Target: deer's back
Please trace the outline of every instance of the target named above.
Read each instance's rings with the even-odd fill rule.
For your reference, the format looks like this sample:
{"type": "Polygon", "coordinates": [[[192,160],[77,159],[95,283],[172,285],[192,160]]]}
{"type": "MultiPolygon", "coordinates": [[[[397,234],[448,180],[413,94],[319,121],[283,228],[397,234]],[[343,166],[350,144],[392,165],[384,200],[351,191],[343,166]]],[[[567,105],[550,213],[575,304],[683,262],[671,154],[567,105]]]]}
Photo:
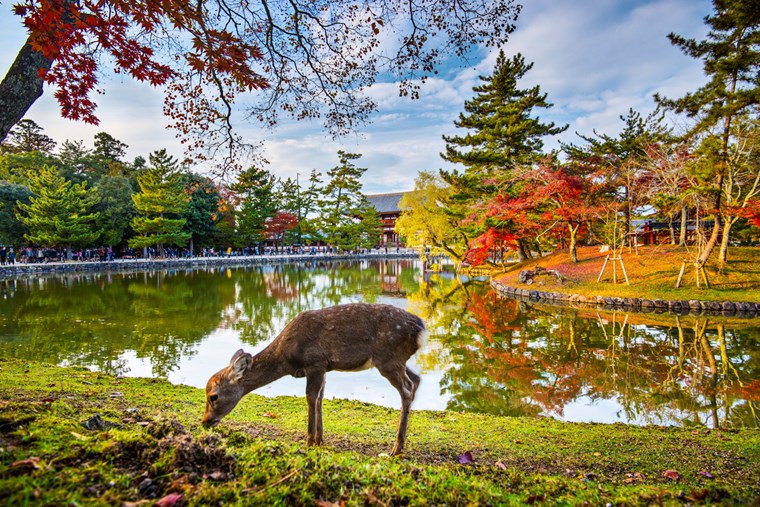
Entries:
{"type": "Polygon", "coordinates": [[[285,328],[272,345],[280,350],[282,355],[295,370],[313,368],[328,370],[357,370],[374,365],[395,361],[404,364],[420,347],[420,337],[425,330],[423,322],[419,317],[391,305],[356,303],[302,312],[285,328]]]}

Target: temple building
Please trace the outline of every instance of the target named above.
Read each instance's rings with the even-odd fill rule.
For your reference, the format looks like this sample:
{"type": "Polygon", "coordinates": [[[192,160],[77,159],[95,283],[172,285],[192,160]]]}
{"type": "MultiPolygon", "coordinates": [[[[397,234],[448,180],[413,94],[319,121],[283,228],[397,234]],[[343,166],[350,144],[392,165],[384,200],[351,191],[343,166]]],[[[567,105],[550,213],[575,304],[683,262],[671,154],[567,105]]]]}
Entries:
{"type": "Polygon", "coordinates": [[[403,246],[398,235],[395,231],[395,223],[401,213],[399,206],[399,202],[404,192],[393,193],[366,195],[368,200],[380,215],[383,226],[383,234],[380,246],[391,247],[396,247],[403,246]]]}

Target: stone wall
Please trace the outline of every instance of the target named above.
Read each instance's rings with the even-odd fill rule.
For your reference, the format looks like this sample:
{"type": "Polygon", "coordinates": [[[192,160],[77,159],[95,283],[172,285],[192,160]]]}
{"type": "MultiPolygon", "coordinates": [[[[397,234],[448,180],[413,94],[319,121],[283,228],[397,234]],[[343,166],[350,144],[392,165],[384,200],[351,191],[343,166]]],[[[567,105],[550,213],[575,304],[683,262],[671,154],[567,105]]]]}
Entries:
{"type": "Polygon", "coordinates": [[[505,297],[546,303],[563,306],[587,307],[591,306],[611,310],[618,310],[676,314],[681,315],[693,314],[698,315],[716,315],[737,316],[751,318],[760,316],[760,303],[744,302],[690,300],[671,300],[590,296],[516,288],[505,285],[492,278],[491,283],[492,288],[505,297]]]}

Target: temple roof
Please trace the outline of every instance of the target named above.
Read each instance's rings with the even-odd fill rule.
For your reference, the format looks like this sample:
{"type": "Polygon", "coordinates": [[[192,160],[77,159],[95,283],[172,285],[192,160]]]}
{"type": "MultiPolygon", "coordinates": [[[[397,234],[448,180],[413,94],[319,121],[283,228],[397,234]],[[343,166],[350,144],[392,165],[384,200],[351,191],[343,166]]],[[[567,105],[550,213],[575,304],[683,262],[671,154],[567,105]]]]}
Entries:
{"type": "Polygon", "coordinates": [[[399,202],[405,192],[397,192],[395,193],[365,195],[368,200],[379,213],[400,213],[399,202]]]}

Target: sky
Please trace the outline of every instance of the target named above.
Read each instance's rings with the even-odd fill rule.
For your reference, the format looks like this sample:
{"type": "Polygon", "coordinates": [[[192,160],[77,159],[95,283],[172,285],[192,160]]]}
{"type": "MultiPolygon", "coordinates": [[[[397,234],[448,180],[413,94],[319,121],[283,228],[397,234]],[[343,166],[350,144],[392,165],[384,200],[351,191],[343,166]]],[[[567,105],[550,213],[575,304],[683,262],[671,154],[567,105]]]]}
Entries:
{"type": "MultiPolygon", "coordinates": [[[[675,99],[705,83],[701,62],[688,57],[666,39],[669,32],[701,40],[708,34],[703,18],[712,12],[712,2],[701,0],[525,0],[517,26],[503,50],[509,56],[519,53],[535,66],[518,85],[523,89],[539,84],[555,107],[537,112],[542,120],[570,126],[563,134],[544,140],[546,149],[558,148],[560,142],[582,144],[578,134],[592,135],[594,131],[616,136],[623,124],[619,117],[632,108],[645,114],[654,109],[654,93],[675,99]]],[[[453,125],[482,75],[492,75],[498,49],[494,49],[480,60],[463,67],[450,68],[424,85],[419,101],[400,97],[394,84],[378,84],[368,91],[380,106],[368,126],[345,138],[335,140],[316,122],[283,121],[273,132],[253,123],[241,130],[247,140],[263,142],[263,156],[270,162],[266,169],[279,177],[307,179],[313,168],[323,173],[338,164],[338,149],[362,154],[356,165],[367,169],[361,180],[365,194],[411,191],[418,171],[450,167],[439,155],[446,148],[442,136],[466,133],[453,125]]],[[[83,140],[86,147],[92,147],[93,136],[102,130],[128,145],[127,160],[164,148],[179,159],[184,158],[180,145],[162,113],[163,96],[160,90],[119,75],[101,84],[106,94],[95,96],[101,125],[93,126],[62,119],[49,89],[26,114],[60,145],[66,140],[83,140]]],[[[26,38],[19,19],[11,14],[11,2],[0,2],[0,71],[4,75],[26,38]]],[[[191,169],[202,173],[206,170],[201,164],[191,169]]]]}

